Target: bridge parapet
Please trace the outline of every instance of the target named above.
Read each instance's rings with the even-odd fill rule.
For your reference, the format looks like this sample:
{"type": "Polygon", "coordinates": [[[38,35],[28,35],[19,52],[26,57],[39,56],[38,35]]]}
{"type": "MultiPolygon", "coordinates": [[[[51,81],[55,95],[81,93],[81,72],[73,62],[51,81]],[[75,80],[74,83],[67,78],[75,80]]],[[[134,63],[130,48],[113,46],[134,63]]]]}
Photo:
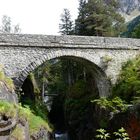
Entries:
{"type": "Polygon", "coordinates": [[[122,49],[126,49],[139,50],[140,48],[140,41],[139,39],[123,38],[102,37],[88,36],[58,36],[44,35],[40,35],[22,34],[0,34],[0,46],[6,46],[25,47],[34,47],[53,48],[72,48],[79,49],[77,48],[83,49],[81,48],[96,49],[118,49],[116,50],[122,49]]]}

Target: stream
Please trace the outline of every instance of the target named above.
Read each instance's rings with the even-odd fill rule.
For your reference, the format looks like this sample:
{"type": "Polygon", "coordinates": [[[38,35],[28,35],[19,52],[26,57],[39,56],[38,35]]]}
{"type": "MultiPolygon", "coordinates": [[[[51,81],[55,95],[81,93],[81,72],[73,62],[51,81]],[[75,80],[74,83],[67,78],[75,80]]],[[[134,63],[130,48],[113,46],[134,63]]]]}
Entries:
{"type": "Polygon", "coordinates": [[[68,135],[67,133],[59,133],[61,134],[56,133],[54,134],[55,140],[69,140],[68,135]]]}

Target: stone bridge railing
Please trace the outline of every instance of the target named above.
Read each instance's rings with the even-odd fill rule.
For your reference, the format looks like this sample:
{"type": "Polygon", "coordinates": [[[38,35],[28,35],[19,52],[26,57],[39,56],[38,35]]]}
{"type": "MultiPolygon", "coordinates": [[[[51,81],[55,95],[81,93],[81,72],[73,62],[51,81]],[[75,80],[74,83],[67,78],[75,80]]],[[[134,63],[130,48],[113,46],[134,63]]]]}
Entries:
{"type": "Polygon", "coordinates": [[[131,50],[137,49],[135,50],[139,49],[140,45],[140,41],[139,39],[123,38],[102,37],[86,36],[59,36],[43,35],[39,35],[21,34],[0,34],[0,46],[5,46],[24,47],[40,47],[65,48],[74,48],[74,49],[78,48],[83,49],[81,48],[91,49],[89,48],[94,49],[98,48],[103,49],[125,49],[133,49],[131,50]]]}

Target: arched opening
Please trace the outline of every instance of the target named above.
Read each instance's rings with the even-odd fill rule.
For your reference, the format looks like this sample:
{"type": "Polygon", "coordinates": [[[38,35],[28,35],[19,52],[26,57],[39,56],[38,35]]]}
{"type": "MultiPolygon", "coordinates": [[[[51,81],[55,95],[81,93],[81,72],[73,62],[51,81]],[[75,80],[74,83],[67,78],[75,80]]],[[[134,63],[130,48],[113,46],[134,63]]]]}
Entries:
{"type": "Polygon", "coordinates": [[[31,98],[32,101],[36,101],[36,97],[44,102],[45,102],[49,110],[48,117],[53,126],[54,132],[56,134],[69,134],[70,140],[80,139],[81,140],[89,140],[92,138],[93,134],[96,124],[96,120],[93,119],[93,114],[94,110],[90,102],[92,98],[95,99],[104,96],[109,96],[110,84],[104,72],[98,66],[91,62],[85,59],[77,57],[69,56],[63,56],[63,57],[52,59],[48,62],[44,63],[34,71],[34,77],[31,75],[27,77],[22,86],[23,95],[21,95],[21,99],[24,103],[28,103],[26,98],[31,98]],[[40,77],[40,72],[46,70],[43,74],[44,77],[40,77]],[[40,90],[39,92],[37,88],[33,87],[39,85],[40,90]],[[37,82],[36,78],[41,78],[37,82]],[[43,78],[47,78],[44,80],[43,78]],[[36,95],[32,95],[36,93],[36,95]],[[31,96],[28,95],[31,94],[31,96]]]}

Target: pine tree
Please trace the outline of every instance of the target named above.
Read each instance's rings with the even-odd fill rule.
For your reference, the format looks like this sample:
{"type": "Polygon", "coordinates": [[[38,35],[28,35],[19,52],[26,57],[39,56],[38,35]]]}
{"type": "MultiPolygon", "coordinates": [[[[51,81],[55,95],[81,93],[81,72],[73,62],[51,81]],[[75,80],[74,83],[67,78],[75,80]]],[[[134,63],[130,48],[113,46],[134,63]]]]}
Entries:
{"type": "Polygon", "coordinates": [[[86,24],[85,26],[84,21],[86,17],[86,9],[85,8],[86,4],[86,0],[80,0],[79,3],[79,9],[78,7],[79,13],[78,17],[75,21],[75,34],[78,35],[86,35],[87,34],[86,31],[86,24]]]}
{"type": "Polygon", "coordinates": [[[140,24],[138,24],[131,33],[131,35],[130,36],[134,38],[140,38],[140,24]]]}
{"type": "Polygon", "coordinates": [[[123,31],[124,27],[124,19],[117,13],[117,9],[119,5],[117,1],[115,0],[109,0],[111,1],[105,0],[88,0],[87,2],[83,0],[80,0],[80,5],[78,18],[76,20],[76,33],[78,33],[80,35],[85,35],[108,36],[117,36],[123,31]],[[82,12],[82,17],[81,15],[82,12]]]}
{"type": "Polygon", "coordinates": [[[64,9],[63,13],[61,15],[61,23],[59,25],[60,33],[63,35],[69,35],[73,34],[73,24],[71,18],[70,11],[68,9],[64,9]]]}
{"type": "Polygon", "coordinates": [[[3,16],[2,19],[2,32],[6,33],[10,33],[11,31],[11,18],[7,16],[3,16]]]}
{"type": "Polygon", "coordinates": [[[2,17],[2,24],[0,32],[3,33],[16,33],[14,34],[18,33],[22,32],[21,31],[19,24],[18,24],[14,26],[12,24],[11,18],[5,15],[2,17]]]}

